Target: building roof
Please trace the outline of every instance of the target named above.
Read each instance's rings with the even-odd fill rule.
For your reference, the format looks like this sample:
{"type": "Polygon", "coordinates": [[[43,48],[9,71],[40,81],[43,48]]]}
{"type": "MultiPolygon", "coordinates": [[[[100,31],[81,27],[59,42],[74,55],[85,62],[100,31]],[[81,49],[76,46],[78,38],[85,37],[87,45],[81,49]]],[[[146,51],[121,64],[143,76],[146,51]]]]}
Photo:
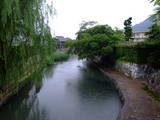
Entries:
{"type": "Polygon", "coordinates": [[[67,37],[66,38],[63,36],[56,36],[56,40],[57,39],[61,41],[65,41],[72,40],[71,38],[67,37]]]}

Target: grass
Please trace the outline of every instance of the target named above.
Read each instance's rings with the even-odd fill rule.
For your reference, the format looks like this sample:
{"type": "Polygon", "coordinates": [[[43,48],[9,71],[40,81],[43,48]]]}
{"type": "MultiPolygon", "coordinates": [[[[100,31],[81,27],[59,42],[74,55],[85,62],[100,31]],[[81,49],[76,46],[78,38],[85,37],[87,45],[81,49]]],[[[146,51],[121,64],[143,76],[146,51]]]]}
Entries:
{"type": "Polygon", "coordinates": [[[123,57],[122,57],[118,59],[117,58],[116,63],[122,64],[125,63],[129,63],[128,62],[124,60],[127,58],[123,57]]]}
{"type": "Polygon", "coordinates": [[[146,86],[145,85],[144,89],[149,95],[157,101],[160,102],[160,96],[159,95],[155,93],[146,86]]]}
{"type": "Polygon", "coordinates": [[[54,62],[55,61],[62,61],[68,59],[69,56],[70,55],[63,51],[56,51],[53,55],[54,62]]]}
{"type": "Polygon", "coordinates": [[[63,51],[57,51],[53,53],[53,54],[46,57],[46,61],[45,61],[47,66],[49,66],[53,64],[55,63],[53,62],[63,61],[67,59],[68,59],[69,55],[67,52],[63,51]]]}
{"type": "Polygon", "coordinates": [[[53,53],[52,56],[47,56],[46,58],[46,62],[47,66],[49,66],[53,64],[55,63],[53,62],[63,61],[67,59],[68,59],[69,56],[70,55],[63,51],[57,51],[53,53]]]}

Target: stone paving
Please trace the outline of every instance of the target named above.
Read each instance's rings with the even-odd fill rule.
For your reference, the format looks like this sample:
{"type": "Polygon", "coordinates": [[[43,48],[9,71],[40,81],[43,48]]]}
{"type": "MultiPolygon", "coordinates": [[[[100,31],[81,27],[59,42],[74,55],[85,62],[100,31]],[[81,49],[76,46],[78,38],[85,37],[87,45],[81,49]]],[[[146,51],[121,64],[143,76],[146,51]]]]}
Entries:
{"type": "Polygon", "coordinates": [[[115,82],[116,86],[120,92],[121,95],[124,100],[124,103],[121,111],[117,120],[160,120],[160,102],[156,101],[150,96],[148,94],[143,88],[144,88],[143,80],[134,80],[125,76],[125,75],[114,70],[103,68],[102,71],[105,75],[115,82]]]}

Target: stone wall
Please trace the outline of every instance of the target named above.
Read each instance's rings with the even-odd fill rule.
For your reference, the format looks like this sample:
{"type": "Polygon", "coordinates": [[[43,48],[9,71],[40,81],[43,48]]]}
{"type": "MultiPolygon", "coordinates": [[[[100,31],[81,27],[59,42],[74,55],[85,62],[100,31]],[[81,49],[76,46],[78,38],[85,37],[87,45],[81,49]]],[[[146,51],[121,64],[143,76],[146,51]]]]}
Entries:
{"type": "Polygon", "coordinates": [[[39,71],[41,67],[40,60],[38,60],[39,58],[38,54],[37,56],[35,56],[28,58],[29,59],[25,62],[27,63],[24,63],[22,67],[23,71],[23,72],[20,76],[19,74],[17,81],[16,79],[16,83],[14,79],[8,82],[7,84],[3,85],[3,86],[0,90],[0,107],[4,104],[13,96],[18,93],[18,92],[25,84],[26,82],[27,84],[27,78],[29,78],[34,72],[39,71]],[[33,59],[37,58],[36,61],[33,59]]]}
{"type": "Polygon", "coordinates": [[[151,90],[160,95],[160,69],[156,69],[148,65],[144,64],[139,65],[134,63],[133,63],[117,62],[116,66],[115,67],[118,71],[123,73],[124,74],[129,77],[131,77],[135,79],[143,78],[145,81],[145,82],[149,88],[151,90]]]}

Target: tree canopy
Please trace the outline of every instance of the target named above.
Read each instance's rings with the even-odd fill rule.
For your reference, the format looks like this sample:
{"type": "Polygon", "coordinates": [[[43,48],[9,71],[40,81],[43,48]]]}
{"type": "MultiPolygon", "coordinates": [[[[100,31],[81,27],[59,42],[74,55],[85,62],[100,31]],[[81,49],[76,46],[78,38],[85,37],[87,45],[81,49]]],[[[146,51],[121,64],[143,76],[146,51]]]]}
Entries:
{"type": "Polygon", "coordinates": [[[151,2],[153,2],[156,7],[155,12],[151,17],[153,18],[155,22],[159,23],[160,21],[160,0],[151,0],[151,2]]]}
{"type": "Polygon", "coordinates": [[[155,24],[150,27],[148,32],[147,33],[148,37],[147,42],[149,42],[155,44],[160,44],[160,25],[156,24],[155,24]]]}
{"type": "Polygon", "coordinates": [[[160,44],[160,0],[151,0],[151,2],[154,2],[155,7],[156,5],[155,13],[151,16],[153,19],[155,23],[156,24],[154,24],[150,27],[148,33],[147,31],[148,39],[147,38],[146,43],[156,44],[156,45],[160,44]]]}
{"type": "Polygon", "coordinates": [[[50,15],[54,15],[55,10],[54,10],[52,5],[48,5],[45,1],[46,0],[0,0],[0,54],[0,84],[1,86],[1,82],[8,81],[4,79],[13,79],[14,77],[15,76],[19,76],[20,72],[23,68],[23,64],[26,63],[27,60],[32,57],[34,61],[38,61],[39,60],[43,61],[50,52],[54,50],[54,40],[51,35],[49,26],[48,25],[48,19],[50,15]],[[13,71],[16,71],[14,76],[12,75],[13,71]],[[33,57],[36,56],[39,55],[39,57],[33,57]],[[12,69],[15,69],[16,67],[17,71],[12,69]]]}
{"type": "Polygon", "coordinates": [[[98,23],[95,21],[91,21],[85,22],[87,21],[82,21],[82,23],[80,25],[80,30],[76,33],[77,37],[76,39],[81,39],[81,36],[82,38],[84,33],[85,35],[86,30],[90,28],[91,27],[92,27],[98,23]]]}
{"type": "Polygon", "coordinates": [[[125,28],[124,26],[125,33],[124,31],[126,41],[127,41],[131,40],[132,36],[132,17],[128,18],[128,19],[124,21],[124,24],[125,28]]]}
{"type": "MultiPolygon", "coordinates": [[[[81,36],[78,40],[66,43],[71,49],[71,51],[78,55],[80,59],[86,58],[90,58],[93,59],[97,57],[108,56],[112,54],[114,50],[114,46],[119,43],[119,42],[124,40],[124,37],[123,32],[117,29],[113,30],[110,26],[106,25],[96,25],[96,26],[89,28],[84,31],[83,32],[83,36],[81,36]]],[[[80,32],[79,34],[81,34],[80,32]]]]}

